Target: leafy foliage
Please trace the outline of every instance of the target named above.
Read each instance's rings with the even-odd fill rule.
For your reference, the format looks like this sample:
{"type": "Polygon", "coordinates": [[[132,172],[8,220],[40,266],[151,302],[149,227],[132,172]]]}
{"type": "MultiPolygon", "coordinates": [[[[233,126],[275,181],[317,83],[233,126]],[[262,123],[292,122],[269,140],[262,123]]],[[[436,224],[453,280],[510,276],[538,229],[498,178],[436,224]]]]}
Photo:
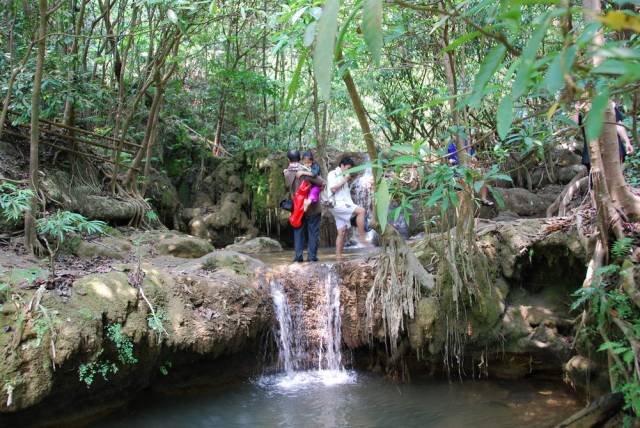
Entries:
{"type": "Polygon", "coordinates": [[[6,219],[12,221],[18,221],[22,216],[23,212],[29,208],[29,204],[34,193],[29,189],[22,189],[8,182],[0,182],[0,210],[6,219]]]}

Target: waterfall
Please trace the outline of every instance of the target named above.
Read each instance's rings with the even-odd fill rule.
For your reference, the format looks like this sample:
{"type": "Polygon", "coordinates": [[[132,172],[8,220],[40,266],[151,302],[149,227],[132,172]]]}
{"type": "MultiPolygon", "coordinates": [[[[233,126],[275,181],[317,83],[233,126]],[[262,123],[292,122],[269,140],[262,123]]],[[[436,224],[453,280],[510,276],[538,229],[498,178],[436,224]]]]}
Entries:
{"type": "Polygon", "coordinates": [[[343,368],[341,346],[342,348],[340,301],[340,280],[334,267],[327,265],[310,265],[309,282],[304,282],[304,287],[291,286],[293,277],[301,273],[285,271],[279,279],[271,279],[270,289],[276,321],[274,328],[279,355],[279,365],[283,370],[277,381],[278,385],[288,389],[316,383],[328,385],[353,382],[355,376],[343,368]]]}
{"type": "Polygon", "coordinates": [[[271,294],[275,313],[278,323],[278,327],[276,334],[278,341],[279,358],[286,372],[291,374],[294,370],[293,349],[293,323],[286,295],[280,281],[272,280],[270,284],[271,294]]]}
{"type": "Polygon", "coordinates": [[[338,276],[334,269],[330,268],[325,280],[324,323],[321,337],[321,341],[318,364],[319,369],[332,370],[342,370],[342,363],[341,342],[342,344],[341,331],[340,298],[340,289],[338,281],[338,276]]]}
{"type": "MultiPolygon", "coordinates": [[[[354,181],[352,185],[353,199],[355,203],[365,209],[367,213],[367,219],[370,220],[373,207],[373,186],[374,180],[373,173],[371,168],[366,168],[363,173],[358,176],[354,181]]],[[[369,162],[368,155],[363,162],[369,162]]]]}

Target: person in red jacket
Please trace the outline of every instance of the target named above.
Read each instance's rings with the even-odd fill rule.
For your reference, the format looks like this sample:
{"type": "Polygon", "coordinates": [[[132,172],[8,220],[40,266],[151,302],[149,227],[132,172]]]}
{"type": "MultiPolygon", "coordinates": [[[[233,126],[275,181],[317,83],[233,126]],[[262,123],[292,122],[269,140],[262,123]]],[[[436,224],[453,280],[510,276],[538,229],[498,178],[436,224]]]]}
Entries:
{"type": "MultiPolygon", "coordinates": [[[[303,253],[305,245],[305,231],[307,236],[308,252],[308,256],[307,260],[313,262],[318,261],[317,252],[319,241],[319,237],[321,217],[321,207],[318,201],[310,203],[304,212],[304,202],[306,196],[302,200],[302,210],[301,223],[299,227],[293,227],[295,255],[294,262],[303,262],[303,253]]],[[[296,210],[295,195],[305,181],[310,190],[311,185],[324,186],[324,181],[320,176],[313,177],[311,173],[305,170],[300,163],[301,158],[299,150],[290,150],[287,154],[289,161],[289,166],[283,172],[286,185],[291,191],[294,202],[294,213],[296,210]]]]}

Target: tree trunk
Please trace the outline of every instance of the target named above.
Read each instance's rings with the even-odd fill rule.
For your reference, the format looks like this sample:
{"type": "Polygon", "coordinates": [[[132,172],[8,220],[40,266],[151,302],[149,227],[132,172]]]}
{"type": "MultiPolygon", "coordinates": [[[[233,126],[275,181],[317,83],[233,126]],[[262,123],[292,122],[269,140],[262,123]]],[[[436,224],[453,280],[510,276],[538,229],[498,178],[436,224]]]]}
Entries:
{"type": "Polygon", "coordinates": [[[39,178],[39,139],[40,135],[39,128],[39,120],[41,96],[41,86],[45,56],[48,17],[47,0],[39,0],[39,20],[37,42],[37,48],[36,67],[34,75],[31,102],[30,156],[29,171],[30,183],[31,189],[34,193],[31,199],[29,208],[25,213],[25,247],[34,253],[39,252],[40,246],[37,240],[35,222],[38,210],[39,178]]]}
{"type": "MultiPolygon", "coordinates": [[[[88,0],[81,0],[80,7],[76,19],[74,27],[74,35],[70,50],[67,54],[72,56],[72,63],[68,73],[68,80],[75,84],[77,80],[79,41],[79,36],[83,26],[86,7],[88,0]]],[[[69,126],[73,126],[75,117],[75,104],[73,100],[73,97],[67,94],[65,102],[63,117],[63,124],[69,126]]],[[[72,131],[69,131],[72,136],[72,131]]]]}
{"type": "MultiPolygon", "coordinates": [[[[346,69],[342,77],[346,87],[360,126],[366,146],[370,161],[373,162],[377,160],[377,147],[376,149],[374,138],[370,128],[365,108],[363,104],[349,70],[346,69]]],[[[338,51],[336,58],[339,63],[343,60],[342,51],[338,51]]]]}

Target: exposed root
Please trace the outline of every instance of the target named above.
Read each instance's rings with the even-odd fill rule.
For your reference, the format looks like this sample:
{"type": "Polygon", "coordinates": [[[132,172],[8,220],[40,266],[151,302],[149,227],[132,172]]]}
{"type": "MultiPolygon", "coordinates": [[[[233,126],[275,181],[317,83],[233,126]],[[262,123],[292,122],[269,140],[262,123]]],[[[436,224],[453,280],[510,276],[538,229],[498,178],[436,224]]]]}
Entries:
{"type": "Polygon", "coordinates": [[[383,236],[381,250],[378,262],[378,269],[372,286],[367,295],[366,302],[366,308],[367,324],[370,337],[373,333],[374,315],[374,307],[382,307],[382,319],[386,339],[390,347],[390,353],[392,357],[396,357],[398,353],[399,334],[404,330],[404,317],[413,318],[416,305],[421,296],[421,288],[432,290],[435,285],[432,275],[427,272],[415,255],[395,229],[389,227],[383,236]]]}
{"type": "Polygon", "coordinates": [[[581,171],[572,179],[549,207],[546,212],[547,217],[551,217],[557,215],[562,216],[566,216],[567,207],[576,194],[583,192],[587,189],[589,179],[588,178],[586,171],[581,171]]]}

